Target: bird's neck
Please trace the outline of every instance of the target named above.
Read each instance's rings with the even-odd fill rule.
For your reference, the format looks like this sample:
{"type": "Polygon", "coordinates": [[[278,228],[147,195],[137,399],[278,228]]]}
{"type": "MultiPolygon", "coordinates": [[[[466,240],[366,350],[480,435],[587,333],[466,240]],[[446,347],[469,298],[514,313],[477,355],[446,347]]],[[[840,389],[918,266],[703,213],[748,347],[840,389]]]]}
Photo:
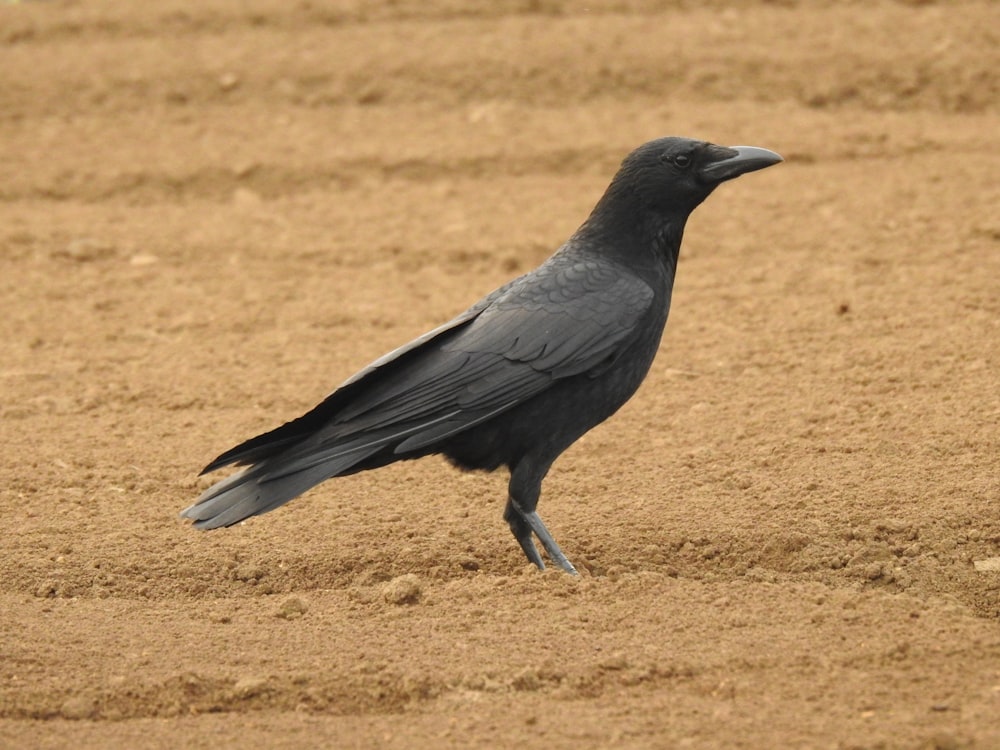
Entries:
{"type": "Polygon", "coordinates": [[[624,265],[637,271],[645,269],[660,274],[665,273],[671,281],[675,273],[687,217],[667,217],[649,212],[618,212],[602,215],[596,210],[574,235],[575,244],[596,249],[602,256],[617,259],[624,265]]]}

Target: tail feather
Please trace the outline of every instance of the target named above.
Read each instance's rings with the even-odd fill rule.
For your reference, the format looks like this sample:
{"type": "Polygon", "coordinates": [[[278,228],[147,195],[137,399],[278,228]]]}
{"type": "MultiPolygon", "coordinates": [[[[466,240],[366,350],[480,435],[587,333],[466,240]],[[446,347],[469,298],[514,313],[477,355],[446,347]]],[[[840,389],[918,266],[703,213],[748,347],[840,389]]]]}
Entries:
{"type": "Polygon", "coordinates": [[[243,470],[217,483],[205,491],[194,504],[182,511],[180,515],[193,520],[195,528],[207,530],[233,525],[253,516],[263,514],[280,506],[320,483],[349,469],[381,449],[384,443],[374,445],[368,444],[357,450],[340,456],[335,460],[308,466],[294,472],[284,472],[274,478],[267,477],[271,462],[266,460],[243,470]]]}

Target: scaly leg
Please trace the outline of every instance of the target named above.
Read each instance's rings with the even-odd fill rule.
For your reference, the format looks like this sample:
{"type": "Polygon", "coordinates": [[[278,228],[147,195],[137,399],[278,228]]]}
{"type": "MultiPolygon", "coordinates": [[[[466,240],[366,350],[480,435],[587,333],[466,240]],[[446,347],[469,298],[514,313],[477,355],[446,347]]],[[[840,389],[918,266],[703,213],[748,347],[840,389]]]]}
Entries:
{"type": "Polygon", "coordinates": [[[514,499],[509,499],[505,513],[505,517],[509,524],[513,533],[530,561],[541,569],[546,568],[531,537],[532,531],[538,537],[551,560],[568,573],[577,576],[578,572],[562,551],[536,511],[525,512],[514,499]]]}
{"type": "Polygon", "coordinates": [[[512,532],[528,559],[540,569],[544,571],[545,565],[532,538],[532,528],[515,505],[512,499],[509,499],[503,516],[508,523],[512,532]]]}
{"type": "Polygon", "coordinates": [[[512,467],[509,488],[509,497],[504,516],[529,560],[542,570],[545,566],[531,537],[532,533],[538,537],[551,560],[569,574],[578,575],[577,571],[562,552],[536,511],[541,489],[541,483],[551,464],[551,459],[529,456],[525,456],[512,467]]]}

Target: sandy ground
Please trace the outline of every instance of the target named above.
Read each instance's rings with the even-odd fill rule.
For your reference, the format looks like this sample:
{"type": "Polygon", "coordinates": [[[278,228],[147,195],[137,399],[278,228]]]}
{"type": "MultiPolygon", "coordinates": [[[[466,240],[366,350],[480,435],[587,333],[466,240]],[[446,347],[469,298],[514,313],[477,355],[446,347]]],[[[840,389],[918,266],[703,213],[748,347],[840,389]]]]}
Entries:
{"type": "Polygon", "coordinates": [[[1000,748],[1000,61],[1000,6],[992,2],[656,2],[652,0],[319,2],[162,1],[0,3],[0,512],[0,746],[17,747],[941,748],[1000,748]],[[489,290],[539,263],[579,225],[630,148],[665,133],[776,149],[787,163],[723,186],[691,218],[662,351],[637,397],[558,461],[545,486],[540,511],[582,577],[530,568],[501,520],[506,475],[462,475],[436,457],[329,483],[275,512],[226,531],[197,533],[176,516],[212,480],[196,474],[219,451],[301,413],[370,359],[442,322],[489,290]]]}

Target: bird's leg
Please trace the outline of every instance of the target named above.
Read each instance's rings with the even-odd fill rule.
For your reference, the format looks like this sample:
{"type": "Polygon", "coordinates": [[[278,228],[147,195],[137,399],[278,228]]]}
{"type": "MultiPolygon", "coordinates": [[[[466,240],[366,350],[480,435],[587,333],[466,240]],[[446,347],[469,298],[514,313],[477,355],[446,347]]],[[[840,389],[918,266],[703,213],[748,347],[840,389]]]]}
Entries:
{"type": "Polygon", "coordinates": [[[512,499],[508,499],[503,518],[508,522],[512,532],[528,559],[540,569],[544,571],[545,565],[532,538],[532,529],[512,499]]]}
{"type": "Polygon", "coordinates": [[[568,573],[577,575],[577,571],[563,553],[535,510],[541,492],[541,482],[552,461],[535,461],[528,458],[524,458],[512,467],[509,488],[509,497],[504,516],[529,560],[541,569],[545,567],[531,537],[532,532],[538,537],[551,560],[568,573]]]}

